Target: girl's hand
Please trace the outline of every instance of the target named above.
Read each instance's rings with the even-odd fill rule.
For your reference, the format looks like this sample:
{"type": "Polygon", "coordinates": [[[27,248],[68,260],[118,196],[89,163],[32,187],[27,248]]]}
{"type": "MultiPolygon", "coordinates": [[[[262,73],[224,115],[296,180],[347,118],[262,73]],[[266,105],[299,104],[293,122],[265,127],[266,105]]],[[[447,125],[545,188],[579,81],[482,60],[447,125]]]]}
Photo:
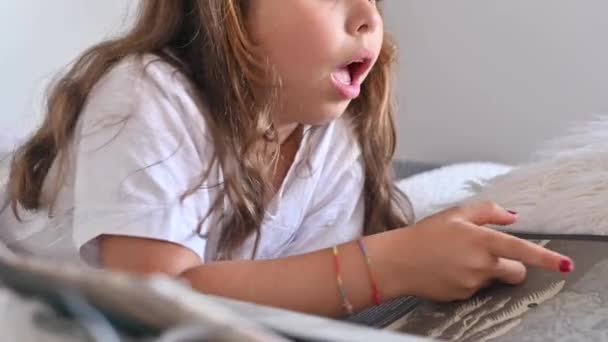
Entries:
{"type": "Polygon", "coordinates": [[[447,210],[425,219],[414,226],[387,233],[391,251],[381,254],[390,257],[386,260],[391,266],[385,269],[394,274],[384,279],[391,279],[389,286],[396,286],[388,291],[442,301],[466,299],[495,280],[511,284],[521,283],[526,278],[526,264],[553,271],[570,272],[574,268],[571,259],[530,242],[482,226],[487,224],[506,225],[516,222],[516,215],[509,212],[492,203],[484,203],[447,210]]]}

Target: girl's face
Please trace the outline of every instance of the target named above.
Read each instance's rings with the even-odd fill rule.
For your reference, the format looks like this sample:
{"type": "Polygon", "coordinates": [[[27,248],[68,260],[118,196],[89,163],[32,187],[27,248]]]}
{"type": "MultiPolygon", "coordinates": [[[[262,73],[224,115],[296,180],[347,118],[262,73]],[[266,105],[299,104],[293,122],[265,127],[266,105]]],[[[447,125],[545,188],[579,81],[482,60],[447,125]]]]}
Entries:
{"type": "Polygon", "coordinates": [[[248,17],[248,28],[254,42],[275,68],[282,80],[280,108],[274,119],[276,125],[286,125],[296,123],[317,125],[325,123],[342,115],[350,102],[358,96],[363,82],[377,60],[383,41],[383,23],[375,0],[251,0],[248,17]]]}

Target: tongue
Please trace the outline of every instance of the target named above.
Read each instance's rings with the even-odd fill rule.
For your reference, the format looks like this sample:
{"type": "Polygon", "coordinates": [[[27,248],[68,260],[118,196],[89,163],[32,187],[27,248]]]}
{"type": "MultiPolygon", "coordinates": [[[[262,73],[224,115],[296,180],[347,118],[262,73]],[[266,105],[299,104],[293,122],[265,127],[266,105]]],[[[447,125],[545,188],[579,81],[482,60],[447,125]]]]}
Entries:
{"type": "Polygon", "coordinates": [[[346,85],[350,85],[352,82],[350,73],[348,69],[344,68],[337,71],[333,74],[336,80],[346,85]]]}

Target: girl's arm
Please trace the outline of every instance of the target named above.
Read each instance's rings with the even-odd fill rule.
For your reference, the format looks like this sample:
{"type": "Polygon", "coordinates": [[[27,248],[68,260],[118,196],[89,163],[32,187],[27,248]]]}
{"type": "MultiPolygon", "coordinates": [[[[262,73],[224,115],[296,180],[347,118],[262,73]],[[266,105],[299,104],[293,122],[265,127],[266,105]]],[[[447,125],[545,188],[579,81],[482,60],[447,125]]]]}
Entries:
{"type": "MultiPolygon", "coordinates": [[[[193,288],[204,293],[319,315],[333,317],[337,317],[345,314],[338,289],[332,249],[327,249],[303,255],[271,260],[253,261],[231,261],[202,264],[195,253],[183,247],[162,241],[113,236],[107,236],[102,239],[102,261],[105,267],[138,274],[165,273],[182,278],[190,282],[193,288]]],[[[355,310],[364,308],[373,304],[373,294],[366,264],[356,241],[339,246],[340,271],[348,297],[355,310]]],[[[384,299],[396,297],[402,292],[402,284],[395,286],[390,285],[401,283],[396,275],[385,271],[387,263],[378,259],[373,267],[380,291],[384,299]]],[[[383,255],[382,250],[389,248],[385,236],[378,235],[364,238],[369,255],[383,255]]]]}
{"type": "MultiPolygon", "coordinates": [[[[187,271],[183,275],[197,289],[203,292],[220,294],[241,300],[325,316],[336,317],[345,314],[337,283],[333,252],[329,249],[298,256],[264,261],[248,261],[217,263],[200,266],[187,271]]],[[[357,242],[352,242],[339,246],[339,257],[340,271],[347,296],[355,311],[373,305],[373,293],[366,264],[357,242]]],[[[387,271],[387,263],[377,259],[373,268],[383,299],[393,298],[403,293],[403,281],[398,276],[387,271]]],[[[369,255],[382,255],[381,251],[389,247],[383,235],[364,238],[369,255]]]]}
{"type": "MultiPolygon", "coordinates": [[[[373,262],[373,269],[382,299],[390,299],[404,294],[444,301],[468,298],[495,279],[512,284],[522,283],[527,272],[523,263],[565,273],[573,271],[573,263],[569,258],[527,241],[483,227],[488,224],[501,225],[512,224],[517,216],[491,203],[485,203],[445,211],[430,217],[407,229],[400,229],[363,238],[373,262]]],[[[303,255],[267,261],[241,261],[201,264],[195,253],[183,247],[159,241],[121,237],[104,237],[101,244],[101,258],[105,267],[137,273],[162,272],[188,280],[195,289],[205,293],[320,315],[336,317],[343,314],[342,303],[338,290],[332,251],[324,250],[303,255]]],[[[339,246],[340,269],[348,297],[355,310],[371,305],[373,298],[367,267],[356,241],[339,246]]]]}

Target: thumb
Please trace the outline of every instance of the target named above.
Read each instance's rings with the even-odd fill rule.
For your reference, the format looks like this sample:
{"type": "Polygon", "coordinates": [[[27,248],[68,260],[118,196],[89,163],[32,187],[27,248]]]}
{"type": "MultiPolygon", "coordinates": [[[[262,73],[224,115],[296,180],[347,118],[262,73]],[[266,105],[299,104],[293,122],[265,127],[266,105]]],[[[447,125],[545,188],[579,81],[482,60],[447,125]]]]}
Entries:
{"type": "Polygon", "coordinates": [[[506,210],[493,202],[482,202],[480,203],[475,203],[469,206],[461,208],[462,210],[462,218],[478,226],[489,225],[509,225],[514,223],[517,219],[517,214],[514,212],[506,210]]]}
{"type": "Polygon", "coordinates": [[[494,271],[494,278],[508,284],[516,285],[521,283],[525,280],[527,272],[526,268],[521,262],[513,260],[503,258],[499,258],[494,271]]]}

